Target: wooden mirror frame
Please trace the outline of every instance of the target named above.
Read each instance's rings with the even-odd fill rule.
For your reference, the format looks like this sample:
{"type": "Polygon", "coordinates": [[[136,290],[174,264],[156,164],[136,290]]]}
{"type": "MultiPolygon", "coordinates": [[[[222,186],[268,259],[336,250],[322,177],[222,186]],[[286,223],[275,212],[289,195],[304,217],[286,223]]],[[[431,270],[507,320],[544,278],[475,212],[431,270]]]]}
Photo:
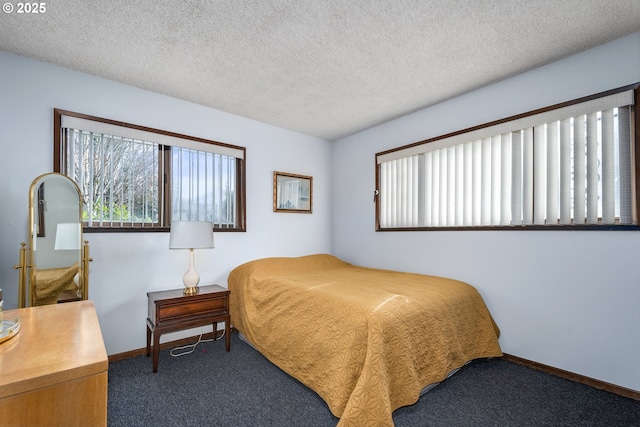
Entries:
{"type": "Polygon", "coordinates": [[[273,212],[302,213],[312,213],[312,177],[308,176],[288,173],[275,171],[273,174],[273,212]],[[296,184],[294,192],[296,199],[292,201],[288,199],[286,205],[281,203],[284,190],[283,185],[286,180],[296,184]]]}

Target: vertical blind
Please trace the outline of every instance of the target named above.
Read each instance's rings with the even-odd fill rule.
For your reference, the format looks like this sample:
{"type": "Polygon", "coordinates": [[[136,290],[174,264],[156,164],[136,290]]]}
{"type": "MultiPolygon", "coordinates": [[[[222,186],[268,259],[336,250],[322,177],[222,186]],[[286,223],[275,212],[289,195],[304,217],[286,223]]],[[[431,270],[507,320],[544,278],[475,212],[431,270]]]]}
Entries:
{"type": "Polygon", "coordinates": [[[632,154],[630,120],[634,91],[630,90],[484,128],[378,155],[379,181],[379,228],[516,226],[529,225],[636,224],[632,190],[632,154]]]}
{"type": "Polygon", "coordinates": [[[159,227],[169,225],[169,219],[185,221],[211,221],[216,228],[233,228],[237,226],[238,213],[236,204],[237,182],[237,159],[244,158],[244,150],[239,147],[204,143],[177,137],[167,133],[159,133],[66,115],[61,115],[62,142],[61,147],[62,171],[76,181],[86,198],[84,220],[89,227],[159,227]],[[165,198],[170,202],[170,211],[165,213],[165,198]],[[170,196],[164,189],[170,185],[170,196]]]}
{"type": "Polygon", "coordinates": [[[172,147],[172,219],[176,221],[207,221],[212,222],[219,227],[234,227],[237,210],[235,201],[236,181],[236,157],[178,147],[172,147]]]}

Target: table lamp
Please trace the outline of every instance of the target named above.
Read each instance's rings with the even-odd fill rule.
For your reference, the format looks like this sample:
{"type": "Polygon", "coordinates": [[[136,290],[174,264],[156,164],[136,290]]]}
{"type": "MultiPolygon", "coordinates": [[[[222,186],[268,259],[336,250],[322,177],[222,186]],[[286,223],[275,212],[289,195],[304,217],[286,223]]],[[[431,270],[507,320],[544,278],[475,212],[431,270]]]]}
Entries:
{"type": "MultiPolygon", "coordinates": [[[[54,246],[54,250],[71,250],[78,251],[81,249],[82,233],[81,223],[58,223],[57,225],[54,246]]],[[[78,297],[81,297],[81,293],[79,276],[79,272],[74,275],[73,280],[76,286],[76,293],[78,297]]]]}
{"type": "Polygon", "coordinates": [[[213,231],[213,225],[211,222],[189,221],[175,221],[171,223],[170,242],[169,249],[189,249],[190,255],[189,267],[183,277],[183,282],[185,287],[184,294],[189,295],[197,293],[197,288],[200,278],[194,267],[194,258],[193,249],[214,248],[213,231]]]}
{"type": "Polygon", "coordinates": [[[57,226],[54,246],[54,250],[80,250],[82,237],[81,234],[81,223],[58,223],[57,226]]]}

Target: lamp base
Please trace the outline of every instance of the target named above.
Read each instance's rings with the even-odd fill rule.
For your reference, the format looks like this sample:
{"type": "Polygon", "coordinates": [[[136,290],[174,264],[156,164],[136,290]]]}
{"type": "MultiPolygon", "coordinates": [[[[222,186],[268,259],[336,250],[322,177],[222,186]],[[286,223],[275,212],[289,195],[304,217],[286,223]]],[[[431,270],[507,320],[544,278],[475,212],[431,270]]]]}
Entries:
{"type": "Polygon", "coordinates": [[[199,290],[197,286],[195,287],[185,287],[183,294],[186,295],[192,295],[197,294],[199,290]]]}
{"type": "Polygon", "coordinates": [[[185,287],[184,294],[186,295],[190,295],[197,294],[198,290],[197,286],[200,280],[199,274],[195,271],[194,264],[194,256],[193,251],[194,250],[190,249],[189,268],[183,277],[183,283],[185,287]]]}

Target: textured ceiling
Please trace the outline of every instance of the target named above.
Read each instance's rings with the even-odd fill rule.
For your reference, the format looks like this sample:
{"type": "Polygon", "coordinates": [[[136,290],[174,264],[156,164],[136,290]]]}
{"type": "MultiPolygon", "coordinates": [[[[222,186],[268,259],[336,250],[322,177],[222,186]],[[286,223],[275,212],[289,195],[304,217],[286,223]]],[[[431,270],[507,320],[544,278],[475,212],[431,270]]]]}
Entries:
{"type": "Polygon", "coordinates": [[[46,2],[46,13],[35,15],[0,13],[0,50],[48,62],[314,136],[334,140],[478,88],[640,30],[640,0],[366,0],[223,0],[211,1],[181,0],[57,0],[46,2]]]}

